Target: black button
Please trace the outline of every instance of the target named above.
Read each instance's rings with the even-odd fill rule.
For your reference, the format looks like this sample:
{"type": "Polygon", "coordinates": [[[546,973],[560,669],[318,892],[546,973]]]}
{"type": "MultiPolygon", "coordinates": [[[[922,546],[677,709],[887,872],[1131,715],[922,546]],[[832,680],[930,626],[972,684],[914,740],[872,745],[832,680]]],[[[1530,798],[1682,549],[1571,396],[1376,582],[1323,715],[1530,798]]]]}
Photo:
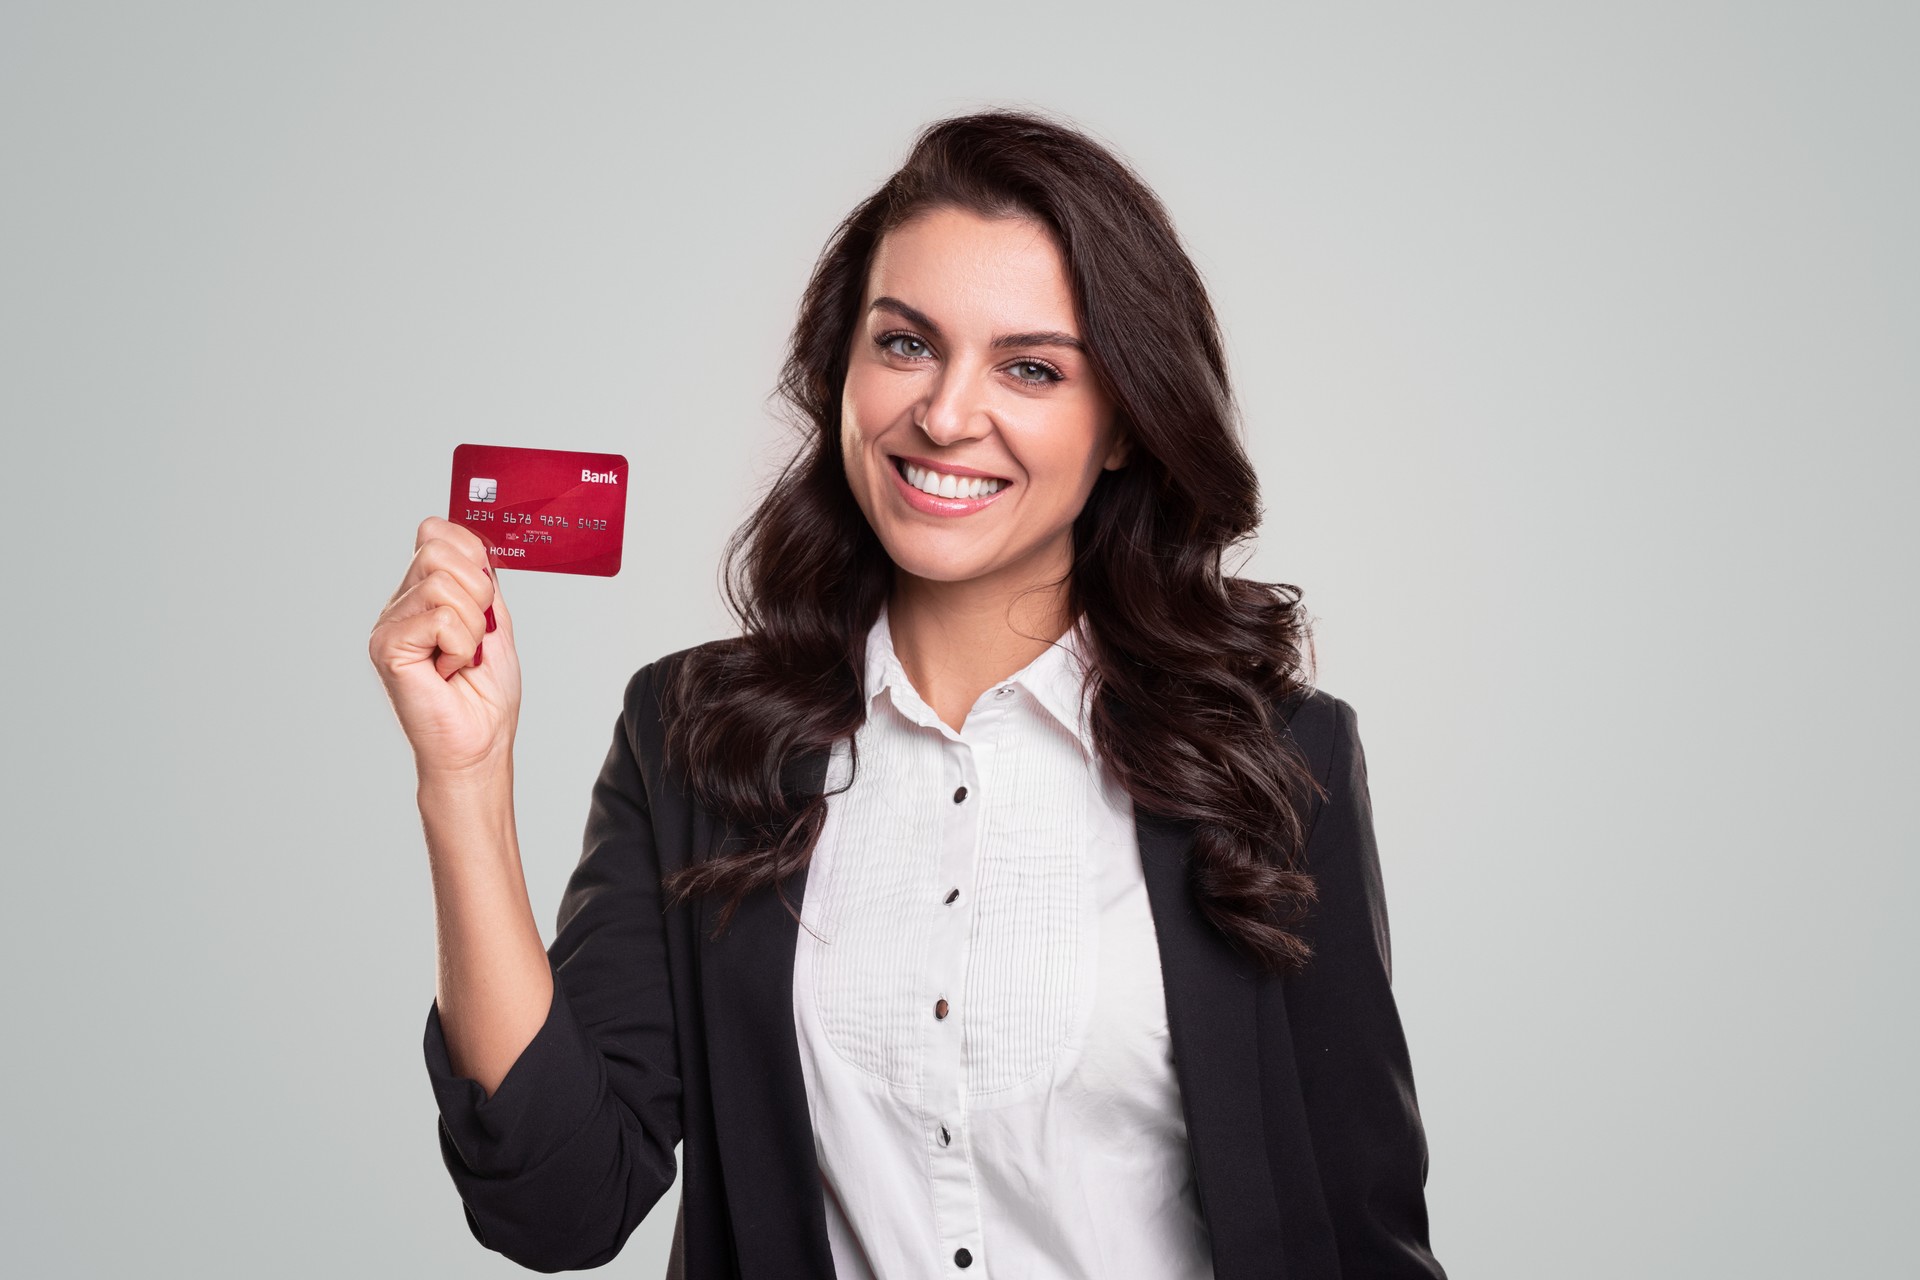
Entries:
{"type": "Polygon", "coordinates": [[[968,794],[968,790],[964,785],[957,788],[953,797],[955,803],[960,803],[964,801],[968,794]]]}
{"type": "Polygon", "coordinates": [[[954,1256],[954,1260],[957,1266],[964,1268],[970,1266],[972,1259],[972,1254],[964,1247],[957,1250],[954,1256]]]}
{"type": "Polygon", "coordinates": [[[950,1144],[950,1135],[945,1125],[940,1125],[940,1137],[942,1145],[945,1146],[950,1144]]]}
{"type": "Polygon", "coordinates": [[[944,900],[944,904],[950,904],[958,898],[959,894],[959,889],[953,888],[944,900]]]}
{"type": "Polygon", "coordinates": [[[935,1014],[937,1018],[944,1019],[947,1015],[949,1006],[947,1000],[940,998],[935,1005],[935,1014]]]}

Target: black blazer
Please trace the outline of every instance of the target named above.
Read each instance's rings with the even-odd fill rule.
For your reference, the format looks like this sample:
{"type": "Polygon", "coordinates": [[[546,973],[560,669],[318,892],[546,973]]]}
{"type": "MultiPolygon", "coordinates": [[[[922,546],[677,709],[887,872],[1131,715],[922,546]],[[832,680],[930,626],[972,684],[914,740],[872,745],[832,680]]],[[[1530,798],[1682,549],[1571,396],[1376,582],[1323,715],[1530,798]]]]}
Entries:
{"type": "MultiPolygon", "coordinates": [[[[796,1280],[835,1276],[790,996],[797,923],[770,890],[747,898],[718,942],[708,942],[714,902],[704,897],[663,912],[661,877],[732,836],[662,770],[663,728],[656,690],[688,648],[639,669],[629,681],[549,951],[555,992],[546,1021],[490,1099],[477,1082],[451,1073],[436,1002],[429,1008],[423,1050],[438,1106],[440,1150],[479,1243],[539,1272],[586,1268],[609,1262],[673,1183],[681,1144],[683,1185],[669,1277],[796,1280]]],[[[1330,795],[1311,804],[1308,861],[1321,895],[1307,934],[1318,955],[1303,973],[1282,979],[1256,972],[1201,915],[1185,881],[1185,826],[1136,809],[1136,828],[1159,946],[1175,1064],[1217,1280],[1445,1277],[1429,1246],[1424,1190],[1428,1159],[1405,1041],[1390,988],[1389,935],[1363,755],[1351,705],[1315,689],[1279,710],[1330,795]]],[[[787,779],[823,790],[829,756],[822,750],[791,766],[787,779]]],[[[928,1258],[926,1276],[965,1277],[950,1258],[928,1258]]],[[[797,909],[804,899],[804,869],[784,886],[797,909]]]]}

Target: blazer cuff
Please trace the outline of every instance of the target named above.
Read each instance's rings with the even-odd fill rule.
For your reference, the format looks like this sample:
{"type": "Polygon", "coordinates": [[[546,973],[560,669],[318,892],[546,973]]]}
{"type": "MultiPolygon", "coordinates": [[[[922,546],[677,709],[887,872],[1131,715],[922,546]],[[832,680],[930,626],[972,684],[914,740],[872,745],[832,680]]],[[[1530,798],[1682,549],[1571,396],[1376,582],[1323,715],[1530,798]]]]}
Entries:
{"type": "Polygon", "coordinates": [[[577,1021],[556,972],[548,1016],[490,1098],[479,1082],[452,1072],[436,997],[427,1013],[423,1051],[446,1142],[468,1172],[483,1178],[508,1178],[531,1171],[559,1149],[595,1116],[604,1086],[605,1065],[597,1048],[577,1021]]]}

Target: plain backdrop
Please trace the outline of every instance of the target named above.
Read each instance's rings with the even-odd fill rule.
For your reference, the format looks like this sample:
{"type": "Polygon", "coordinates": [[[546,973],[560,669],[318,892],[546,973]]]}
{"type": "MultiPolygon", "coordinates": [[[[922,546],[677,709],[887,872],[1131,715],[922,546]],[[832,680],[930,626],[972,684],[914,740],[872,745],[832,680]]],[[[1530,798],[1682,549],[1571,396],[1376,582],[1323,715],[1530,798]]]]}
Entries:
{"type": "MultiPolygon", "coordinates": [[[[441,1162],[420,1043],[435,978],[431,892],[408,751],[365,649],[423,516],[444,513],[452,448],[463,441],[620,452],[632,460],[627,569],[612,579],[507,572],[525,663],[517,815],[532,897],[548,940],[628,675],[663,653],[735,631],[716,587],[721,547],[793,443],[768,399],[801,288],[833,225],[897,165],[921,124],[985,105],[1048,110],[1116,147],[1164,198],[1220,310],[1267,516],[1239,571],[1299,585],[1316,619],[1320,684],[1358,709],[1391,912],[1396,983],[1430,1144],[1432,1243],[1455,1278],[1891,1275],[1912,1264],[1915,860],[1914,481],[1920,411],[1916,9],[1892,4],[897,5],[21,4],[0,6],[0,424],[4,424],[4,1118],[0,1120],[0,1266],[15,1276],[482,1276],[519,1271],[472,1240],[441,1162]]],[[[607,1271],[661,1275],[677,1188],[607,1271]]]]}

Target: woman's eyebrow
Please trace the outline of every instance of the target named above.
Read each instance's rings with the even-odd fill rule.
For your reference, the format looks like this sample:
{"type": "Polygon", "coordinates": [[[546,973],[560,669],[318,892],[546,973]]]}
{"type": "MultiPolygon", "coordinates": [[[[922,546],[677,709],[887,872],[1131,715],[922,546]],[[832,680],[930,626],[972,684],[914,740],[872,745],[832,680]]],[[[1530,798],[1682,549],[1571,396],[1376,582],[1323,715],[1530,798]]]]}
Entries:
{"type": "MultiPolygon", "coordinates": [[[[1069,348],[1085,355],[1087,351],[1085,344],[1074,335],[1058,331],[1035,331],[1001,335],[993,339],[990,345],[996,349],[1017,347],[1054,346],[1069,348]]],[[[871,311],[888,311],[927,331],[936,338],[944,337],[939,326],[923,312],[891,296],[879,296],[871,305],[871,311]]]]}

